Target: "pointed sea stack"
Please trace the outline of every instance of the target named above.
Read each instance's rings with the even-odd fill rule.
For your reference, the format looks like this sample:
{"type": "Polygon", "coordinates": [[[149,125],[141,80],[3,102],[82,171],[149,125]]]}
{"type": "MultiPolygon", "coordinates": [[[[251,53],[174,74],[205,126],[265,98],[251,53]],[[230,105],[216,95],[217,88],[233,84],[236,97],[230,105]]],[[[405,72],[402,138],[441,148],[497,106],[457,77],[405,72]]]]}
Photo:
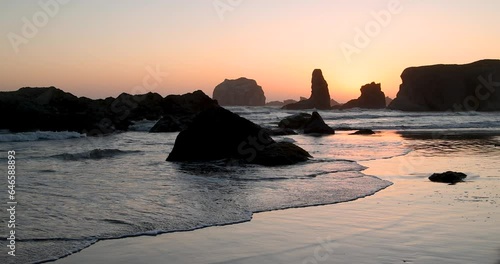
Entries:
{"type": "Polygon", "coordinates": [[[330,109],[330,96],[327,82],[324,78],[321,69],[315,69],[312,74],[312,81],[311,90],[312,90],[310,98],[296,103],[285,105],[283,109],[293,110],[308,109],[313,109],[313,108],[325,110],[326,109],[330,109]]]}

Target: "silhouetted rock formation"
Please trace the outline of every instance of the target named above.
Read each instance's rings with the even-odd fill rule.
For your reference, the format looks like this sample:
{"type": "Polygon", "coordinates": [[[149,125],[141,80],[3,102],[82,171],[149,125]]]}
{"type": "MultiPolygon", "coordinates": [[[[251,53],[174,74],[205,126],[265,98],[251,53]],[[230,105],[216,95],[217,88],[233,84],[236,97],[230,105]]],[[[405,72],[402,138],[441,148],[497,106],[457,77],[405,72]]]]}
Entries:
{"type": "Polygon", "coordinates": [[[500,110],[500,92],[498,91],[500,87],[500,60],[482,60],[470,64],[460,65],[437,65],[406,68],[401,75],[402,81],[398,95],[387,108],[406,111],[496,111],[500,110]]]}
{"type": "Polygon", "coordinates": [[[278,125],[279,128],[288,129],[302,130],[303,134],[335,134],[334,129],[328,126],[321,117],[318,112],[314,111],[311,116],[311,114],[305,113],[300,113],[289,116],[280,121],[278,125]]]}
{"type": "Polygon", "coordinates": [[[318,112],[314,111],[311,117],[304,126],[304,133],[307,134],[335,134],[335,133],[334,129],[333,129],[327,125],[319,114],[318,112]]]}
{"type": "Polygon", "coordinates": [[[454,184],[458,182],[462,182],[467,176],[466,174],[458,172],[448,171],[447,172],[441,173],[436,173],[432,174],[429,178],[430,181],[454,184]]]}
{"type": "Polygon", "coordinates": [[[285,105],[290,104],[296,103],[297,101],[292,99],[288,99],[283,101],[285,105]]]}
{"type": "Polygon", "coordinates": [[[392,101],[393,101],[393,99],[387,96],[385,98],[386,106],[389,106],[392,101]]]}
{"type": "Polygon", "coordinates": [[[211,99],[201,91],[199,90],[192,93],[188,93],[183,95],[168,95],[163,101],[163,117],[151,128],[149,132],[177,132],[186,129],[196,115],[202,111],[216,107],[218,107],[217,101],[211,99]]]}
{"type": "Polygon", "coordinates": [[[359,130],[355,132],[350,134],[351,135],[372,135],[376,133],[373,130],[369,129],[362,129],[360,130],[359,130]]]}
{"type": "Polygon", "coordinates": [[[334,99],[330,99],[330,105],[331,107],[340,105],[340,103],[339,103],[335,100],[334,99]]]}
{"type": "Polygon", "coordinates": [[[223,108],[219,107],[204,111],[197,115],[187,129],[180,132],[176,139],[174,147],[168,157],[166,161],[208,161],[224,159],[231,159],[240,160],[247,163],[258,164],[269,166],[294,164],[298,162],[306,161],[311,156],[303,149],[291,143],[281,142],[277,143],[267,134],[266,130],[250,121],[235,114],[223,108]]]}
{"type": "Polygon", "coordinates": [[[280,101],[273,101],[266,103],[266,106],[276,106],[281,107],[288,104],[296,103],[298,101],[291,99],[286,99],[288,100],[280,101]]]}
{"type": "Polygon", "coordinates": [[[105,99],[94,100],[83,97],[77,97],[54,87],[34,88],[25,87],[13,92],[0,92],[0,111],[5,114],[0,116],[0,129],[8,129],[14,132],[31,131],[39,130],[44,131],[74,131],[86,134],[90,136],[107,134],[119,130],[127,130],[131,122],[145,119],[150,120],[157,120],[163,115],[169,114],[174,115],[197,112],[201,109],[205,109],[209,105],[217,105],[216,101],[212,100],[200,91],[196,92],[187,100],[180,100],[179,98],[170,96],[163,98],[157,93],[149,93],[142,95],[131,95],[124,93],[115,98],[109,97],[105,99]]]}
{"type": "Polygon", "coordinates": [[[372,82],[361,87],[361,95],[359,98],[351,100],[341,106],[341,109],[360,108],[375,109],[386,108],[385,98],[385,94],[382,92],[380,83],[376,83],[372,82]]]}
{"type": "Polygon", "coordinates": [[[312,108],[321,109],[330,109],[330,96],[327,82],[326,82],[320,69],[315,69],[312,74],[312,80],[311,91],[312,89],[311,95],[309,99],[300,101],[296,103],[286,105],[282,108],[284,109],[298,110],[303,109],[314,109],[312,108]]]}
{"type": "Polygon", "coordinates": [[[280,128],[299,129],[303,129],[305,125],[310,119],[312,115],[307,113],[299,113],[284,118],[284,119],[280,121],[278,125],[280,128]]]}
{"type": "Polygon", "coordinates": [[[264,106],[266,98],[263,90],[261,86],[259,86],[255,80],[244,78],[243,77],[235,80],[230,80],[226,79],[220,84],[216,86],[213,92],[213,99],[217,100],[221,106],[264,106]]]}
{"type": "Polygon", "coordinates": [[[264,105],[268,106],[272,106],[281,107],[284,105],[284,102],[280,101],[270,101],[272,102],[268,102],[264,105]]]}

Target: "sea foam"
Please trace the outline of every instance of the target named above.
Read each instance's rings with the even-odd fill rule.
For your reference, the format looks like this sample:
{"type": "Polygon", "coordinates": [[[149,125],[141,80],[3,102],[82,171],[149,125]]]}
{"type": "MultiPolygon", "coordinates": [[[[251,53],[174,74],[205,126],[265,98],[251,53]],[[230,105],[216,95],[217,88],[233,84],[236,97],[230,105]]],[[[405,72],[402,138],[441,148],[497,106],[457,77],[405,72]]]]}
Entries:
{"type": "Polygon", "coordinates": [[[37,131],[35,132],[31,132],[9,133],[0,133],[0,142],[24,142],[28,141],[51,140],[61,140],[66,139],[86,137],[86,134],[82,134],[77,132],[63,131],[59,132],[47,131],[37,131]]]}

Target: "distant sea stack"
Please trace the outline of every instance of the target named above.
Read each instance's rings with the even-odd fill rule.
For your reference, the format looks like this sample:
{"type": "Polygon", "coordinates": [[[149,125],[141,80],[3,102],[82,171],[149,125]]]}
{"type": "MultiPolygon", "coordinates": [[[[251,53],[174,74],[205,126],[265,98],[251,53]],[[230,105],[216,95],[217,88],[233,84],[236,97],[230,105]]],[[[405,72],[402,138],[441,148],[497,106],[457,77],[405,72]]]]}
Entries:
{"type": "Polygon", "coordinates": [[[232,80],[227,79],[215,87],[212,98],[218,101],[221,106],[264,106],[266,99],[264,92],[261,86],[259,86],[255,80],[249,79],[243,77],[238,79],[232,80]]]}
{"type": "Polygon", "coordinates": [[[321,69],[315,69],[312,74],[311,89],[311,95],[309,99],[303,100],[296,103],[284,105],[283,109],[295,110],[306,109],[314,109],[312,108],[327,110],[325,109],[330,109],[330,96],[327,82],[324,78],[321,69]]]}
{"type": "Polygon", "coordinates": [[[357,108],[376,109],[386,108],[386,99],[384,94],[381,89],[381,84],[373,82],[362,86],[360,90],[361,94],[359,98],[351,100],[346,103],[339,108],[343,109],[357,108]]]}
{"type": "Polygon", "coordinates": [[[406,68],[401,75],[402,81],[399,91],[396,98],[391,102],[388,108],[397,110],[410,111],[500,111],[500,60],[483,60],[472,63],[463,65],[437,65],[406,68]]]}

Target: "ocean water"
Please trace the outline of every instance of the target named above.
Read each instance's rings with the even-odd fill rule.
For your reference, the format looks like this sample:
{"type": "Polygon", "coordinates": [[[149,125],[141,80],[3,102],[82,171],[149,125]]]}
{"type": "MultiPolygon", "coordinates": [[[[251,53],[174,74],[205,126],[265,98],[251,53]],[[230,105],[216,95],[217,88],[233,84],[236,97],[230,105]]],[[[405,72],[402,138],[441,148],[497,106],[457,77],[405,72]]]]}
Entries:
{"type": "MultiPolygon", "coordinates": [[[[336,135],[321,137],[299,135],[275,137],[277,141],[283,140],[293,142],[310,152],[314,158],[307,162],[291,166],[267,167],[253,165],[230,166],[222,161],[206,163],[173,163],[164,161],[173,147],[177,133],[148,134],[148,130],[155,122],[138,122],[133,127],[133,131],[95,138],[68,132],[39,132],[12,134],[5,131],[0,132],[0,155],[5,162],[9,150],[16,151],[16,239],[16,258],[7,256],[5,245],[0,256],[0,263],[38,263],[54,260],[79,251],[100,240],[192,230],[204,227],[237,223],[250,220],[254,212],[345,202],[371,195],[392,183],[363,173],[364,168],[357,162],[389,158],[406,154],[417,148],[460,148],[460,138],[475,137],[480,150],[486,143],[494,147],[500,143],[500,115],[496,113],[409,113],[386,110],[351,110],[347,111],[320,111],[327,124],[335,128],[370,128],[380,132],[372,136],[347,135],[352,131],[339,131],[336,135]],[[424,143],[414,144],[415,138],[424,143]]],[[[230,110],[263,126],[274,127],[284,117],[298,112],[264,107],[229,107],[230,110]]],[[[7,214],[2,210],[2,241],[7,239],[7,214]]],[[[3,199],[6,206],[8,188],[4,185],[3,199]]]]}

